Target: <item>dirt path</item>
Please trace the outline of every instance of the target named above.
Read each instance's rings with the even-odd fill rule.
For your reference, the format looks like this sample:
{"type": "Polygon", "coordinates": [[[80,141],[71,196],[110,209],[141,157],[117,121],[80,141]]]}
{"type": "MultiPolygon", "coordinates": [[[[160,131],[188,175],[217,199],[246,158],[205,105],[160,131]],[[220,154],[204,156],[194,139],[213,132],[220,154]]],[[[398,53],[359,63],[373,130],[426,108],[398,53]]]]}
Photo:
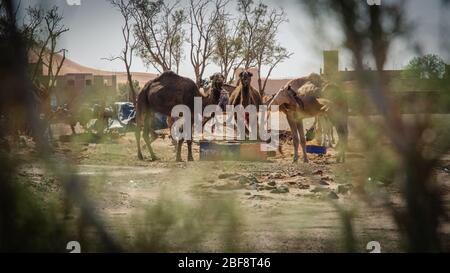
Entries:
{"type": "MultiPolygon", "coordinates": [[[[163,160],[156,162],[135,160],[133,136],[127,136],[116,143],[89,145],[81,150],[78,168],[79,174],[89,178],[91,193],[96,201],[98,211],[108,224],[111,231],[123,236],[124,231],[128,240],[133,241],[133,234],[123,230],[132,230],[137,226],[147,227],[145,213],[154,206],[170,207],[172,202],[186,209],[180,217],[195,218],[198,225],[208,226],[200,243],[193,245],[181,243],[185,237],[168,239],[168,251],[219,251],[227,248],[224,232],[215,231],[219,226],[228,227],[232,221],[227,215],[212,221],[208,215],[197,215],[204,205],[212,207],[204,214],[213,214],[223,209],[213,207],[224,199],[238,216],[238,222],[230,232],[228,242],[233,241],[232,250],[272,252],[274,251],[297,252],[345,251],[342,227],[342,220],[335,205],[353,209],[355,217],[353,221],[357,241],[356,251],[366,252],[365,246],[369,241],[378,240],[385,251],[394,251],[398,249],[398,240],[395,226],[387,213],[379,209],[369,209],[356,195],[350,181],[344,181],[345,174],[340,175],[336,168],[342,169],[342,165],[334,164],[332,155],[321,158],[312,156],[312,163],[293,164],[280,156],[273,158],[268,162],[206,162],[202,161],[175,163],[173,149],[168,140],[157,140],[154,144],[155,151],[163,160]]],[[[357,157],[344,164],[344,169],[361,159],[357,157]]],[[[195,144],[194,153],[198,155],[198,149],[195,144]]]]}
{"type": "MultiPolygon", "coordinates": [[[[383,252],[394,252],[402,249],[397,229],[389,213],[375,204],[369,206],[359,193],[362,182],[367,181],[358,168],[365,158],[362,154],[350,153],[346,164],[334,164],[334,151],[323,157],[310,155],[311,163],[291,164],[291,147],[284,147],[285,156],[277,155],[266,162],[198,161],[198,145],[194,145],[195,162],[174,163],[174,148],[168,139],[155,141],[153,148],[161,160],[155,162],[137,160],[133,133],[105,143],[59,143],[58,149],[74,161],[79,175],[85,178],[89,196],[95,203],[97,212],[105,222],[107,229],[120,241],[140,251],[246,251],[269,252],[341,252],[348,251],[341,208],[351,213],[354,238],[354,251],[367,252],[366,246],[369,241],[379,241],[383,252]]],[[[32,176],[33,187],[50,192],[59,190],[54,184],[33,161],[23,165],[21,176],[32,176]]],[[[445,157],[437,177],[445,189],[450,194],[449,177],[450,157],[445,157]]],[[[399,194],[392,188],[387,186],[382,189],[394,197],[399,194]]],[[[450,208],[450,195],[446,194],[445,203],[450,208]]],[[[444,227],[445,231],[450,234],[450,227],[444,227]]],[[[380,186],[378,181],[373,181],[374,186],[380,186]]],[[[185,149],[182,154],[185,160],[186,154],[185,149]]]]}

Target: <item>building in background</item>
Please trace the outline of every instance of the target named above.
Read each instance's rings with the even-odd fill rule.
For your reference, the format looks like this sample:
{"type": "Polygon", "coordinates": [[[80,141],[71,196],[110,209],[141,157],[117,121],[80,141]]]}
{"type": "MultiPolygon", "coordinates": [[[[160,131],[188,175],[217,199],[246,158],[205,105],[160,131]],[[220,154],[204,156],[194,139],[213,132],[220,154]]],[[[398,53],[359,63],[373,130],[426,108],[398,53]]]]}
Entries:
{"type": "Polygon", "coordinates": [[[117,79],[116,75],[111,75],[107,76],[101,75],[94,75],[90,73],[71,73],[60,76],[58,76],[54,92],[54,96],[58,105],[68,104],[70,106],[75,106],[84,103],[89,103],[108,104],[113,102],[117,94],[117,79]]]}

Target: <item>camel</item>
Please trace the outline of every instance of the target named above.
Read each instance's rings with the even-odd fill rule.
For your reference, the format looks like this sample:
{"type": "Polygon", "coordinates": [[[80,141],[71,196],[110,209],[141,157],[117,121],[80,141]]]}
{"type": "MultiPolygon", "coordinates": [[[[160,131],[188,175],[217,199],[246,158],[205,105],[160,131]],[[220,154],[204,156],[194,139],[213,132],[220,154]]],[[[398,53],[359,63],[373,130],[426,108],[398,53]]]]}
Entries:
{"type": "MultiPolygon", "coordinates": [[[[230,92],[226,89],[229,89],[229,85],[225,84],[225,77],[220,73],[214,73],[210,78],[211,83],[207,90],[203,93],[204,101],[204,105],[216,104],[220,107],[223,112],[226,111],[226,105],[228,105],[230,92]]],[[[214,113],[209,117],[204,119],[202,123],[203,128],[208,121],[214,118],[215,120],[215,115],[214,113]]],[[[212,133],[216,129],[214,124],[212,127],[212,133]]]]}
{"type": "Polygon", "coordinates": [[[332,147],[335,143],[334,132],[334,128],[330,121],[327,117],[327,115],[320,115],[316,116],[313,124],[310,128],[305,131],[307,131],[306,136],[306,140],[309,141],[314,140],[312,139],[317,139],[322,146],[332,147]]]}
{"type": "Polygon", "coordinates": [[[244,108],[249,105],[254,105],[258,108],[262,103],[262,99],[259,92],[251,86],[251,77],[254,75],[248,71],[242,71],[239,75],[239,81],[237,86],[232,93],[230,97],[229,104],[236,106],[241,104],[244,108]]]}
{"type": "Polygon", "coordinates": [[[211,83],[209,87],[205,90],[203,94],[202,93],[204,103],[205,105],[218,104],[224,112],[225,108],[228,103],[229,99],[229,92],[225,87],[226,85],[224,76],[220,73],[214,73],[214,74],[210,76],[211,83]]]}
{"type": "MultiPolygon", "coordinates": [[[[239,74],[239,78],[237,87],[232,92],[229,100],[229,104],[234,106],[241,105],[245,108],[249,105],[255,105],[257,111],[262,103],[262,99],[260,93],[251,86],[251,77],[254,75],[250,72],[245,70],[239,74]]],[[[245,129],[245,133],[247,136],[249,132],[248,125],[248,116],[246,115],[245,119],[246,123],[245,129]]],[[[237,119],[236,114],[234,119],[237,119]]]]}
{"type": "MultiPolygon", "coordinates": [[[[313,125],[311,128],[307,129],[308,135],[316,135],[322,145],[325,144],[326,140],[331,144],[334,144],[333,126],[331,125],[329,120],[326,115],[322,115],[318,114],[320,115],[315,116],[315,120],[313,125]]],[[[323,87],[326,83],[324,79],[320,75],[312,72],[309,76],[298,78],[291,81],[287,84],[290,84],[293,90],[297,90],[302,87],[306,83],[311,83],[318,88],[313,90],[309,90],[309,94],[317,98],[323,98],[324,96],[323,87]]]]}
{"type": "Polygon", "coordinates": [[[286,115],[293,137],[294,155],[293,161],[298,162],[298,156],[299,136],[303,154],[304,162],[308,162],[308,158],[306,152],[306,142],[303,125],[303,119],[309,117],[315,117],[319,115],[326,115],[327,117],[336,128],[339,138],[339,150],[337,162],[341,162],[345,161],[345,151],[347,143],[348,133],[348,123],[347,119],[348,109],[347,100],[344,94],[336,84],[327,84],[322,80],[313,74],[308,77],[301,78],[290,81],[275,94],[269,101],[269,108],[273,105],[278,105],[280,110],[286,115]]]}
{"type": "MultiPolygon", "coordinates": [[[[203,100],[202,101],[204,106],[208,105],[215,104],[219,105],[224,112],[229,99],[229,93],[230,93],[229,89],[230,85],[224,83],[225,78],[222,74],[217,72],[210,76],[210,85],[203,85],[199,90],[203,100]]],[[[169,128],[171,128],[175,121],[171,116],[168,116],[166,120],[169,128]]],[[[214,118],[214,114],[211,117],[207,118],[201,123],[203,127],[210,119],[214,118]]],[[[172,138],[173,145],[175,141],[172,138]]],[[[205,79],[203,83],[207,82],[205,79]]]]}
{"type": "MultiPolygon", "coordinates": [[[[206,94],[202,94],[194,81],[188,78],[180,76],[171,71],[165,71],[158,77],[148,82],[139,94],[137,99],[136,108],[136,129],[135,134],[137,145],[137,154],[139,159],[143,160],[140,144],[141,131],[143,128],[143,137],[153,161],[158,159],[153,150],[151,144],[156,138],[156,133],[151,128],[151,123],[154,118],[154,113],[159,113],[171,117],[172,108],[177,105],[186,105],[190,110],[192,114],[191,118],[193,121],[194,109],[194,97],[203,97],[203,109],[206,105],[213,104],[217,104],[220,97],[220,93],[217,97],[217,90],[214,88],[206,94]],[[148,137],[151,133],[151,139],[148,137]]],[[[184,139],[178,141],[176,149],[176,161],[181,162],[181,149],[184,139]]],[[[192,148],[192,140],[187,140],[188,150],[188,161],[193,161],[192,148]]]]}

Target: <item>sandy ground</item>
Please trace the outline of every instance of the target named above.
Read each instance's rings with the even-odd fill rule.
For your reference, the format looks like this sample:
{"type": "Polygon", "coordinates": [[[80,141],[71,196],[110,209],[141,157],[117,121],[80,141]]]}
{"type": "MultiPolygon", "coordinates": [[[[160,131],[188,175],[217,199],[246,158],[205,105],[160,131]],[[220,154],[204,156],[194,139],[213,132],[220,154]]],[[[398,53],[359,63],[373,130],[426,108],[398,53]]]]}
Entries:
{"type": "MultiPolygon", "coordinates": [[[[175,163],[174,149],[169,140],[158,139],[153,146],[160,160],[153,162],[148,159],[141,161],[137,160],[134,136],[131,132],[124,136],[104,143],[58,143],[58,150],[71,157],[79,175],[85,179],[89,195],[96,205],[96,210],[105,222],[107,229],[121,241],[132,244],[137,240],[133,230],[152,230],[163,229],[162,235],[158,232],[156,240],[164,251],[224,251],[291,252],[342,252],[347,250],[343,238],[343,222],[338,206],[351,211],[354,217],[352,221],[356,241],[354,250],[367,253],[366,246],[369,241],[379,241],[382,252],[395,252],[401,250],[401,243],[396,227],[389,213],[384,209],[364,202],[358,193],[359,182],[368,179],[359,175],[358,164],[364,161],[364,154],[350,153],[346,164],[336,164],[333,149],[325,156],[310,155],[311,163],[291,164],[291,146],[284,146],[285,154],[269,158],[268,162],[199,161],[199,146],[194,144],[194,162],[175,163]],[[177,220],[162,226],[158,221],[158,216],[162,219],[170,218],[175,215],[177,220]],[[201,234],[200,238],[195,237],[197,231],[201,234]]],[[[36,163],[28,162],[22,166],[24,175],[32,176],[38,185],[45,176],[36,163]]],[[[448,185],[449,172],[442,169],[437,178],[448,185]]],[[[383,190],[395,197],[398,193],[386,186],[383,190]]],[[[186,148],[184,148],[182,159],[186,159],[186,148]]],[[[149,156],[144,145],[144,155],[149,156]]],[[[49,191],[57,190],[50,187],[49,191]]]]}

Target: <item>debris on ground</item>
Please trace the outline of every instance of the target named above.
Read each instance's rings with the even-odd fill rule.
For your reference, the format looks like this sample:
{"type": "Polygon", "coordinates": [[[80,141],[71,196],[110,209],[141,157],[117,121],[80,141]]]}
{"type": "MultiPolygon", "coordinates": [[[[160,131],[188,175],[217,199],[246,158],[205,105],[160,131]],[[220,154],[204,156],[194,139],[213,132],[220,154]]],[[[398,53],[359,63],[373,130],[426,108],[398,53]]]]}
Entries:
{"type": "Polygon", "coordinates": [[[303,176],[304,176],[304,173],[302,172],[296,172],[292,174],[291,173],[290,177],[303,176]]]}
{"type": "Polygon", "coordinates": [[[310,187],[310,185],[298,183],[298,188],[301,189],[309,189],[310,187]]]}
{"type": "Polygon", "coordinates": [[[272,197],[263,195],[253,195],[251,196],[247,199],[258,200],[268,200],[273,199],[272,197]]]}
{"type": "Polygon", "coordinates": [[[286,186],[283,185],[279,186],[272,190],[271,193],[287,193],[289,192],[289,188],[286,186]]]}
{"type": "Polygon", "coordinates": [[[337,193],[340,194],[346,194],[354,187],[350,184],[345,184],[341,185],[338,185],[337,189],[337,193]]]}
{"type": "Polygon", "coordinates": [[[239,174],[233,173],[221,173],[223,174],[219,174],[218,178],[221,179],[233,178],[239,176],[239,174]]]}
{"type": "Polygon", "coordinates": [[[277,173],[273,173],[269,174],[268,179],[280,179],[284,178],[284,175],[278,172],[277,173]]]}
{"type": "Polygon", "coordinates": [[[316,187],[312,189],[309,191],[315,193],[328,192],[329,190],[329,189],[325,187],[316,187]]]}
{"type": "Polygon", "coordinates": [[[333,191],[331,191],[327,196],[328,198],[333,199],[339,199],[339,196],[333,191]]]}
{"type": "Polygon", "coordinates": [[[314,175],[318,175],[322,176],[323,175],[323,171],[321,170],[317,170],[312,173],[314,175]]]}

